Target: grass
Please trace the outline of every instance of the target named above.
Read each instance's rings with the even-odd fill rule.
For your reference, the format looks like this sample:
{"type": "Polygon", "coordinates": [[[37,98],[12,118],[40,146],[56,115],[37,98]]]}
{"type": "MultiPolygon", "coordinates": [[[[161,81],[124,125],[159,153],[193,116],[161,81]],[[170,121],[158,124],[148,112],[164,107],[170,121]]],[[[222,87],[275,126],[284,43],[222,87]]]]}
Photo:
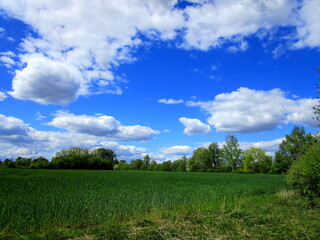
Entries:
{"type": "Polygon", "coordinates": [[[319,209],[308,209],[306,201],[298,196],[285,185],[284,176],[278,175],[251,175],[212,173],[196,173],[116,171],[54,170],[36,170],[0,169],[0,239],[316,239],[320,237],[320,214],[319,209]]]}

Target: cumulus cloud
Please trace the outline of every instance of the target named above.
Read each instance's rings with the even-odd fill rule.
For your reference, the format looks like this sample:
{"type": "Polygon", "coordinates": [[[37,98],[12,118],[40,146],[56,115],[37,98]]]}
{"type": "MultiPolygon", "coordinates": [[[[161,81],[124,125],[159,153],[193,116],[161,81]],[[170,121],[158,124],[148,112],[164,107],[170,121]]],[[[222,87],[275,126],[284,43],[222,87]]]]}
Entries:
{"type": "Polygon", "coordinates": [[[198,119],[194,119],[182,117],[178,119],[180,120],[179,121],[185,126],[184,133],[188,135],[201,134],[207,134],[211,133],[211,128],[209,125],[205,124],[198,119]]]}
{"type": "Polygon", "coordinates": [[[92,149],[92,148],[103,147],[114,150],[117,154],[119,159],[128,159],[141,158],[145,155],[147,150],[145,148],[132,145],[122,145],[116,142],[108,141],[105,136],[98,136],[75,132],[63,132],[39,131],[31,127],[18,118],[4,116],[0,114],[0,158],[15,158],[20,155],[22,156],[29,157],[43,156],[50,159],[54,153],[64,148],[76,146],[92,149]]]}
{"type": "Polygon", "coordinates": [[[7,92],[14,97],[20,99],[27,99],[42,104],[53,104],[66,105],[75,100],[78,96],[81,89],[81,76],[77,70],[61,62],[53,61],[44,58],[32,59],[24,69],[20,71],[17,71],[12,83],[12,87],[13,91],[7,92]]]}
{"type": "MultiPolygon", "coordinates": [[[[104,93],[122,94],[121,77],[113,75],[113,67],[126,62],[135,61],[134,50],[144,44],[146,38],[155,41],[179,40],[174,42],[180,47],[187,49],[193,48],[203,50],[225,46],[228,51],[245,51],[249,46],[246,38],[263,31],[267,32],[278,27],[295,27],[296,35],[289,40],[296,39],[295,47],[319,47],[320,43],[319,33],[319,0],[307,0],[303,1],[289,0],[266,1],[262,0],[246,0],[189,1],[195,3],[187,6],[183,9],[176,7],[179,2],[175,0],[155,1],[121,0],[102,4],[100,0],[84,1],[31,1],[27,0],[15,1],[0,0],[1,11],[9,17],[18,19],[29,25],[35,34],[27,34],[20,45],[21,52],[16,62],[8,56],[3,56],[1,60],[9,66],[15,63],[19,66],[25,66],[14,76],[12,96],[21,99],[28,99],[43,104],[54,104],[65,105],[75,100],[81,95],[104,93]],[[57,95],[57,91],[41,91],[44,82],[61,92],[60,99],[57,95]],[[41,69],[36,67],[45,67],[52,74],[48,77],[41,69]],[[40,56],[42,60],[36,63],[33,59],[40,56]]],[[[6,30],[1,27],[0,34],[6,30]]]]}
{"type": "Polygon", "coordinates": [[[112,116],[101,115],[101,116],[75,115],[71,113],[60,111],[58,111],[54,119],[48,125],[68,130],[70,132],[74,133],[78,133],[96,136],[103,137],[114,140],[130,141],[133,140],[137,141],[146,140],[150,139],[154,134],[158,134],[159,131],[154,130],[149,127],[137,125],[128,126],[124,126],[112,116]]]}
{"type": "Polygon", "coordinates": [[[21,20],[32,27],[36,35],[29,35],[22,40],[21,48],[23,53],[19,55],[21,64],[26,64],[25,68],[18,72],[13,84],[13,96],[22,99],[27,99],[44,104],[54,104],[65,105],[75,100],[77,96],[98,93],[113,93],[120,94],[119,80],[112,72],[112,67],[122,63],[134,61],[131,51],[141,44],[141,40],[137,37],[137,33],[142,34],[156,33],[156,38],[165,40],[174,38],[176,34],[176,29],[183,24],[183,16],[181,11],[172,11],[176,1],[169,0],[157,2],[153,1],[142,2],[121,0],[103,5],[100,0],[86,1],[46,1],[42,2],[36,1],[6,1],[0,0],[0,7],[9,16],[21,20]],[[31,59],[40,56],[45,59],[37,65],[45,66],[47,62],[52,61],[50,69],[53,75],[47,78],[41,68],[36,69],[31,59]],[[58,99],[55,91],[45,92],[46,96],[40,93],[36,85],[44,82],[54,86],[54,90],[62,90],[62,100],[58,99]],[[77,83],[80,79],[74,77],[75,71],[81,74],[81,84],[77,83]],[[86,87],[88,91],[79,91],[80,87],[86,87]],[[70,86],[70,92],[66,91],[65,85],[70,86]],[[62,69],[62,74],[57,73],[58,67],[62,69]],[[66,74],[72,78],[65,79],[66,74]]]}
{"type": "Polygon", "coordinates": [[[197,48],[202,50],[206,50],[212,47],[219,47],[223,44],[229,41],[236,43],[238,43],[238,47],[234,46],[232,50],[247,48],[240,37],[247,36],[254,34],[260,29],[269,29],[277,25],[286,25],[292,23],[293,12],[296,6],[296,2],[288,0],[268,1],[257,1],[253,0],[245,1],[223,0],[219,0],[215,1],[206,1],[196,7],[190,7],[185,10],[189,20],[186,22],[185,39],[184,46],[191,48],[197,48]]]}
{"type": "Polygon", "coordinates": [[[181,100],[175,100],[170,98],[168,99],[159,99],[158,101],[159,103],[168,104],[177,104],[185,102],[184,101],[180,99],[181,100]]]}
{"type": "Polygon", "coordinates": [[[165,154],[176,155],[187,155],[191,154],[193,150],[192,147],[188,146],[174,146],[170,147],[166,147],[160,148],[160,152],[161,152],[165,154]]]}
{"type": "Polygon", "coordinates": [[[320,45],[320,38],[319,34],[320,30],[320,25],[318,24],[320,21],[320,0],[305,0],[307,1],[303,1],[301,9],[299,13],[300,13],[300,21],[297,28],[297,38],[298,40],[294,47],[300,48],[303,47],[319,47],[320,45]]]}
{"type": "Polygon", "coordinates": [[[207,119],[208,123],[216,128],[219,132],[242,133],[246,133],[259,132],[272,130],[283,124],[290,123],[288,122],[302,124],[311,127],[316,127],[317,125],[316,121],[312,119],[313,113],[312,106],[316,105],[317,101],[316,99],[302,99],[294,100],[287,98],[285,93],[279,89],[275,89],[268,91],[264,91],[254,90],[242,87],[237,90],[230,93],[225,93],[215,96],[214,101],[200,102],[188,101],[187,106],[198,106],[209,113],[211,116],[207,119]]]}
{"type": "Polygon", "coordinates": [[[25,143],[28,143],[33,141],[32,136],[34,131],[35,130],[31,128],[21,120],[13,117],[8,117],[1,114],[0,115],[0,142],[5,143],[14,143],[18,145],[25,143]]]}

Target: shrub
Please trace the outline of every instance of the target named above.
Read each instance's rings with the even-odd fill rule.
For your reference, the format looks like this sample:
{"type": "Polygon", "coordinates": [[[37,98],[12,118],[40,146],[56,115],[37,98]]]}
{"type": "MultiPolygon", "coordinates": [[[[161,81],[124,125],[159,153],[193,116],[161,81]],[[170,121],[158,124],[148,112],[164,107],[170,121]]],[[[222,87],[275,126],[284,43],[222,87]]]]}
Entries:
{"type": "Polygon", "coordinates": [[[295,162],[293,164],[289,170],[287,177],[288,183],[298,189],[301,194],[307,197],[311,200],[315,197],[320,196],[320,143],[318,143],[313,146],[303,155],[295,162]]]}

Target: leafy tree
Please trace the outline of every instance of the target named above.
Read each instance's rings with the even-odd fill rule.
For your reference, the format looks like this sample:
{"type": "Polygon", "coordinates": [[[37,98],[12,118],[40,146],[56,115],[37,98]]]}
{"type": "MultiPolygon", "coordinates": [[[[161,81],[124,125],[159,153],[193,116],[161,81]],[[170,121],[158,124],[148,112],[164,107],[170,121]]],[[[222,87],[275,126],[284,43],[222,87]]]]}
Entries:
{"type": "Polygon", "coordinates": [[[209,153],[210,161],[215,169],[221,167],[221,151],[218,145],[218,144],[213,142],[213,143],[210,144],[208,148],[209,153]]]}
{"type": "Polygon", "coordinates": [[[232,135],[230,135],[226,137],[224,147],[223,145],[222,152],[222,157],[227,167],[233,171],[241,166],[242,162],[242,151],[240,148],[240,146],[236,137],[232,135]]]}
{"type": "Polygon", "coordinates": [[[178,164],[176,171],[179,172],[186,172],[187,160],[186,156],[183,156],[181,159],[177,160],[178,164]]]}
{"type": "Polygon", "coordinates": [[[210,153],[209,149],[202,147],[195,149],[192,156],[189,160],[187,164],[187,171],[208,171],[212,169],[213,167],[213,157],[214,157],[212,153],[210,153]]]}
{"type": "MultiPolygon", "coordinates": [[[[320,123],[320,104],[318,105],[314,106],[313,108],[314,110],[315,115],[316,113],[316,117],[315,117],[320,123]]],[[[320,96],[320,85],[318,82],[316,88],[317,88],[317,92],[320,96]]],[[[317,68],[317,70],[320,74],[320,68],[317,68]]],[[[317,98],[319,102],[320,103],[320,97],[317,97],[317,98]]],[[[320,79],[320,78],[318,79],[319,81],[320,79]]]]}
{"type": "Polygon", "coordinates": [[[171,171],[171,163],[172,165],[171,161],[163,161],[165,162],[161,162],[163,163],[159,165],[159,170],[162,171],[171,171]]]}
{"type": "Polygon", "coordinates": [[[13,168],[17,167],[16,166],[14,161],[10,159],[5,159],[2,164],[2,167],[13,168]]]}
{"type": "Polygon", "coordinates": [[[312,201],[316,197],[320,197],[320,143],[317,143],[307,150],[305,154],[299,157],[297,161],[295,161],[291,167],[288,172],[287,179],[288,183],[292,185],[298,189],[302,195],[306,196],[312,201]]]}
{"type": "Polygon", "coordinates": [[[30,158],[27,158],[19,156],[19,157],[16,158],[15,163],[16,168],[28,168],[30,166],[31,160],[30,158]]]}
{"type": "Polygon", "coordinates": [[[35,168],[37,169],[42,168],[40,169],[45,168],[49,168],[50,163],[49,163],[48,159],[47,159],[43,157],[39,157],[33,160],[32,161],[30,165],[30,168],[35,168]]]}
{"type": "Polygon", "coordinates": [[[72,148],[64,149],[63,149],[59,151],[56,154],[55,152],[55,157],[63,156],[67,156],[75,154],[78,155],[85,155],[89,154],[89,150],[85,148],[77,147],[70,147],[72,148]]]}
{"type": "Polygon", "coordinates": [[[155,171],[158,170],[158,165],[156,161],[154,160],[152,160],[150,164],[151,165],[149,165],[147,170],[151,171],[155,171]]]}
{"type": "Polygon", "coordinates": [[[147,170],[148,166],[149,168],[150,162],[150,158],[148,154],[146,155],[145,156],[143,162],[143,163],[147,170]]]}
{"type": "Polygon", "coordinates": [[[141,159],[135,159],[137,160],[133,160],[131,163],[131,166],[132,170],[141,170],[141,169],[143,165],[143,160],[141,159]]]}
{"type": "Polygon", "coordinates": [[[319,142],[319,137],[315,136],[310,133],[307,134],[304,127],[295,126],[290,134],[285,136],[285,138],[280,145],[278,150],[275,154],[275,162],[272,172],[276,172],[274,169],[276,169],[278,173],[285,172],[287,171],[294,161],[295,161],[301,156],[313,145],[317,142],[319,142]]]}
{"type": "Polygon", "coordinates": [[[91,152],[91,154],[102,158],[105,159],[107,159],[113,162],[113,161],[117,160],[116,154],[113,150],[104,148],[96,148],[98,149],[93,149],[91,152]]]}
{"type": "Polygon", "coordinates": [[[253,172],[258,173],[256,172],[265,173],[269,172],[272,164],[272,157],[268,155],[265,151],[260,148],[256,148],[252,147],[244,152],[243,157],[243,171],[248,173],[253,172]]]}

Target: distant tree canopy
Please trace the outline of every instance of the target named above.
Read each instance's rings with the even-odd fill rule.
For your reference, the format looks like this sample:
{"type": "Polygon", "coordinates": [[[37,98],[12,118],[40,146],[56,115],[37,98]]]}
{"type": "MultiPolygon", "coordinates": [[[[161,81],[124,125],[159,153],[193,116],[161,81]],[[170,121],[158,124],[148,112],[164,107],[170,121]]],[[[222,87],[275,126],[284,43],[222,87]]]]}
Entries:
{"type": "Polygon", "coordinates": [[[119,163],[116,158],[116,154],[113,150],[102,148],[98,148],[91,151],[85,148],[76,147],[72,147],[67,149],[63,149],[56,153],[52,160],[51,164],[52,168],[67,169],[99,169],[112,170],[115,164],[119,163]]]}
{"type": "Polygon", "coordinates": [[[308,151],[312,146],[320,141],[319,135],[307,133],[304,128],[295,126],[290,134],[286,135],[279,147],[279,151],[275,152],[274,157],[260,148],[251,148],[244,151],[241,149],[237,138],[232,135],[226,137],[222,149],[216,142],[212,142],[208,147],[202,147],[196,148],[190,158],[184,156],[179,159],[172,161],[168,160],[164,161],[153,161],[147,153],[143,158],[134,159],[129,162],[122,160],[118,161],[116,152],[110,149],[102,148],[89,149],[78,147],[73,147],[57,151],[51,161],[41,157],[35,158],[17,157],[15,161],[10,159],[6,159],[0,162],[0,167],[7,168],[31,168],[36,169],[40,168],[59,169],[94,169],[117,170],[167,171],[188,172],[228,172],[251,173],[272,173],[277,174],[286,173],[290,166],[308,151]]]}

